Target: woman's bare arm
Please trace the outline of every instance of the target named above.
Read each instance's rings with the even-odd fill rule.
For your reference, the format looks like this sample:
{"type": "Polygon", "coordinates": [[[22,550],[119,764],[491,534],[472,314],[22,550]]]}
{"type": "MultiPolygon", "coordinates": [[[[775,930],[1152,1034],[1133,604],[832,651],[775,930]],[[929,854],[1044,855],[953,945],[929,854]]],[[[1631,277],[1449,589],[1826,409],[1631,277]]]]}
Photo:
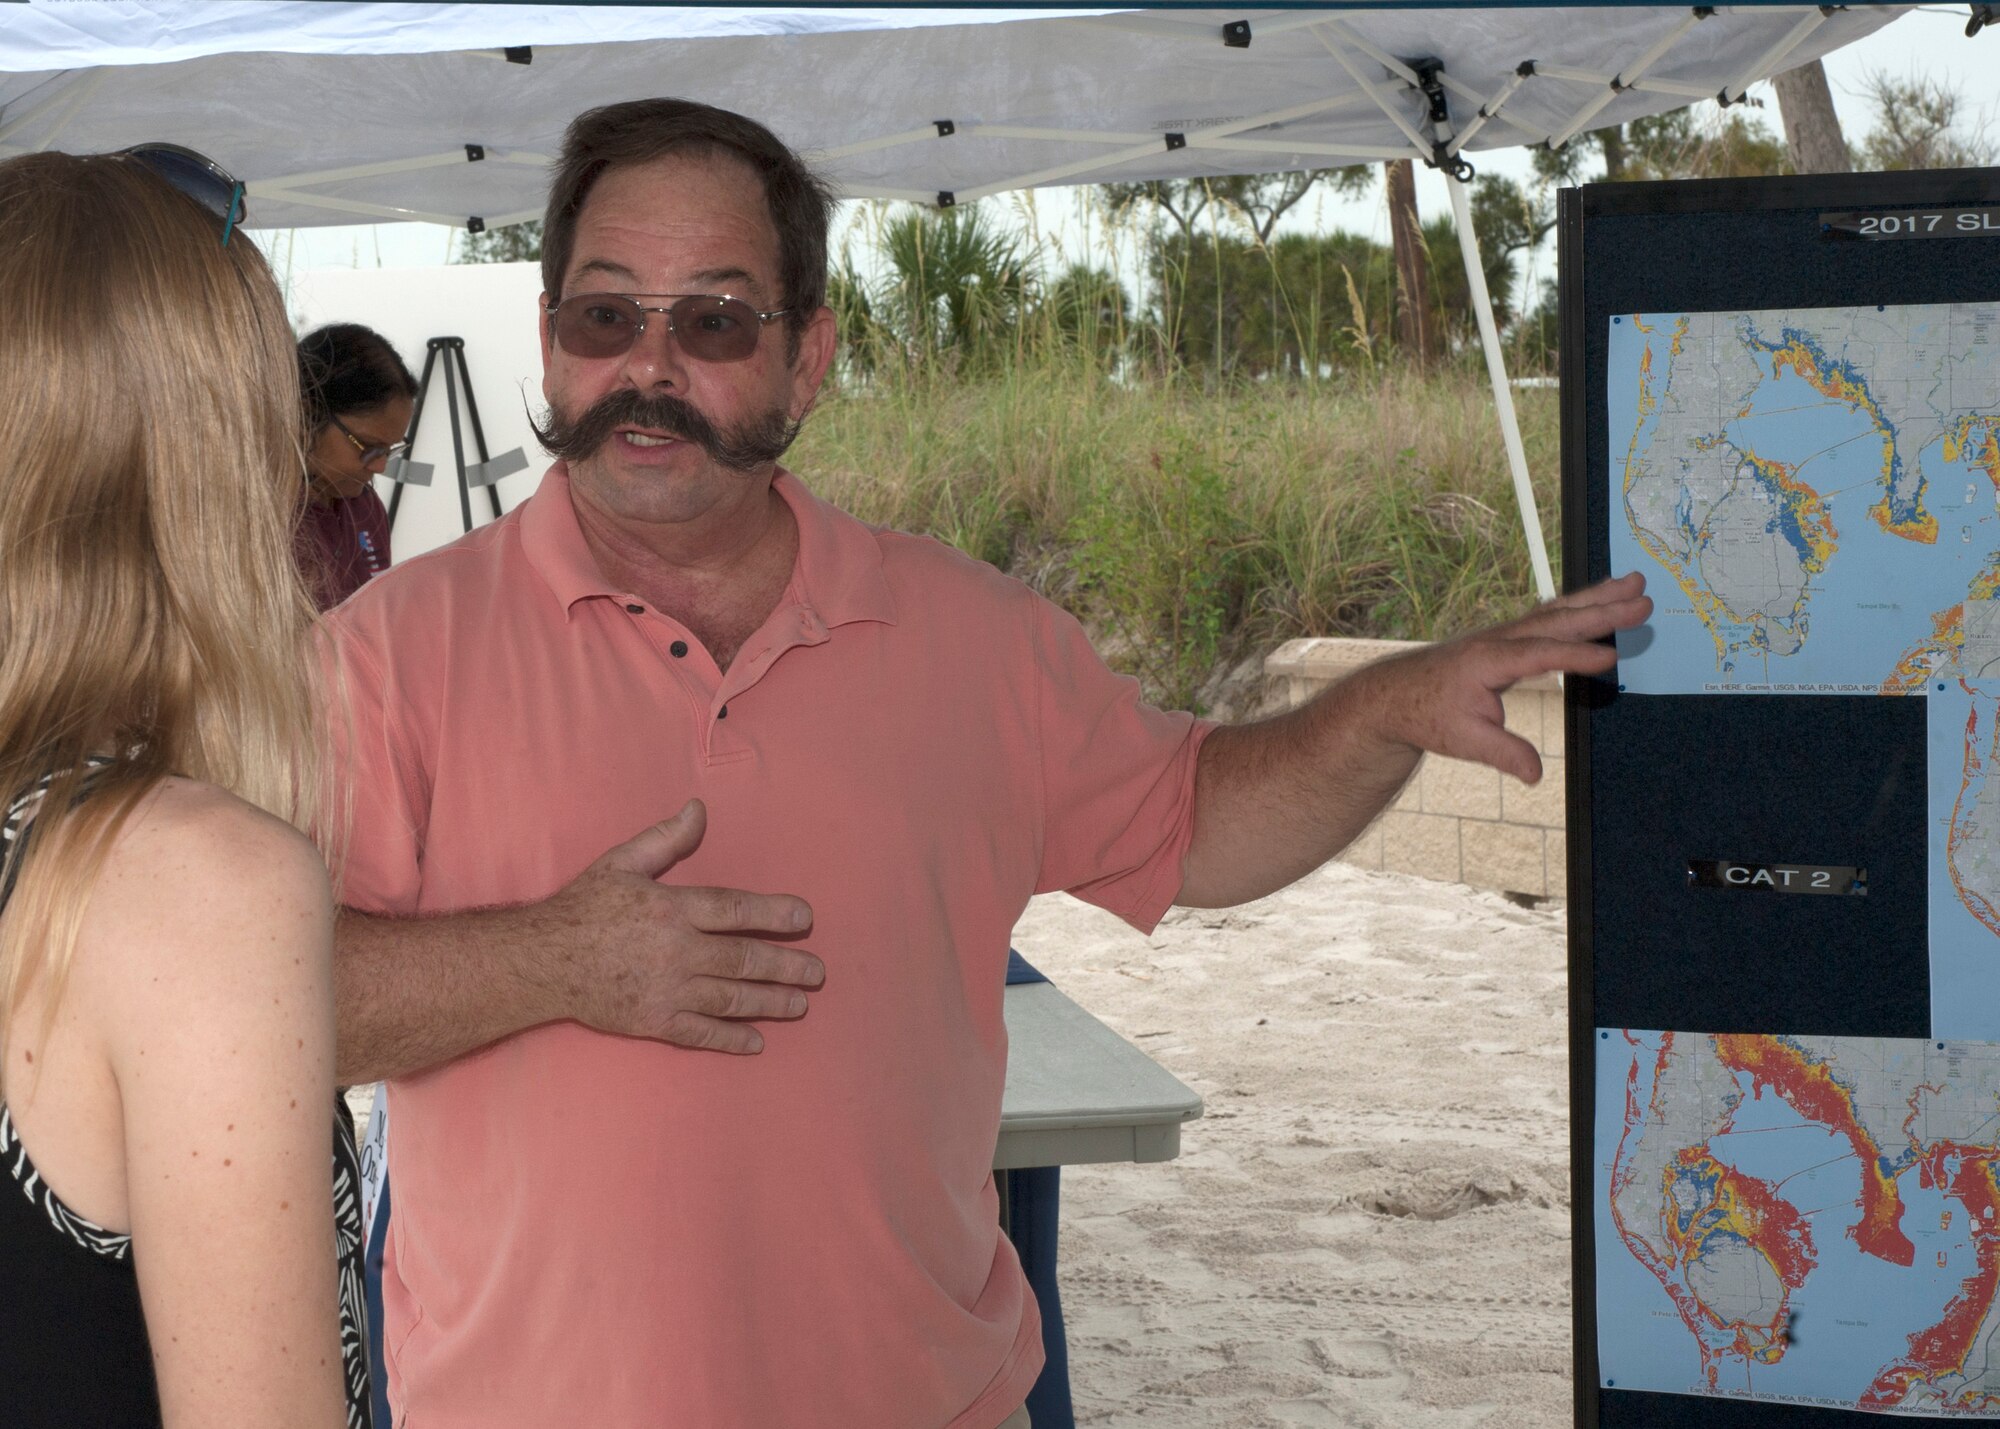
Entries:
{"type": "Polygon", "coordinates": [[[167,1427],[280,1424],[330,1429],[345,1424],[331,1184],[331,1121],[333,1101],[332,908],[325,868],[311,844],[288,826],[217,790],[176,781],[153,798],[121,839],[87,913],[79,963],[88,962],[103,1040],[121,1102],[133,1251],[167,1427]]]}

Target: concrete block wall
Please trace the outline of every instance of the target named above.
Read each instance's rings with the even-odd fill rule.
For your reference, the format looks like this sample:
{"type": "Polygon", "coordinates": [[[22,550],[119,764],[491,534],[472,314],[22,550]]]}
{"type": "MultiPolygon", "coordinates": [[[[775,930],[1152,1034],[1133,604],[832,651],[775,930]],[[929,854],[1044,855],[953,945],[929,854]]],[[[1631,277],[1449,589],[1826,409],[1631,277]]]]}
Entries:
{"type": "MultiPolygon", "coordinates": [[[[1561,897],[1565,892],[1563,698],[1555,676],[1543,676],[1524,682],[1503,696],[1507,727],[1533,744],[1542,755],[1544,775],[1533,787],[1480,765],[1428,755],[1399,796],[1341,857],[1364,868],[1401,872],[1524,895],[1561,897]]],[[[1294,707],[1355,668],[1417,646],[1412,642],[1315,637],[1288,642],[1266,659],[1265,674],[1283,685],[1285,706],[1294,707]]]]}

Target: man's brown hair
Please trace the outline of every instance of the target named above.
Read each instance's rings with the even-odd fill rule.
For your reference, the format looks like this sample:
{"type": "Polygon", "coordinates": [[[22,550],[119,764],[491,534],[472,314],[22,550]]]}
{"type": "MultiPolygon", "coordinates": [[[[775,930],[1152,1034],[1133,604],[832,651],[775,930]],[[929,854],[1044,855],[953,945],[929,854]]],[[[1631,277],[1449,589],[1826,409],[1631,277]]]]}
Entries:
{"type": "Polygon", "coordinates": [[[572,255],[578,218],[592,185],[610,168],[653,161],[671,155],[734,156],[758,174],[779,242],[781,305],[790,309],[786,328],[795,337],[825,301],[827,281],[827,238],[834,199],[828,187],[768,128],[742,115],[691,101],[658,97],[606,105],[582,113],[568,127],[546,208],[541,261],[545,293],[556,299],[572,255]]]}

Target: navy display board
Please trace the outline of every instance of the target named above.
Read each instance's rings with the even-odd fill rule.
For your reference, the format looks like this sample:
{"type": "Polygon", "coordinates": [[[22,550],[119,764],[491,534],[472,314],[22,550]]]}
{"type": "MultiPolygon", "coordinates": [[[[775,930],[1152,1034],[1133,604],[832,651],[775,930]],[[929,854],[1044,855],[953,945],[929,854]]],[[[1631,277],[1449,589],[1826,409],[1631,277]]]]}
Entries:
{"type": "MultiPolygon", "coordinates": [[[[1630,693],[1613,678],[1567,682],[1576,1419],[1586,1429],[1676,1429],[1737,1425],[1792,1429],[1881,1421],[1858,1410],[1606,1386],[1601,1379],[1597,1252],[1598,1097],[1624,1091],[1595,1085],[1600,1029],[1920,1039],[1930,1037],[1925,701],[1872,694],[1630,693]]],[[[1559,219],[1563,432],[1563,569],[1570,589],[1611,576],[1613,522],[1627,520],[1618,478],[1634,436],[1629,410],[1614,441],[1609,391],[1613,320],[1622,316],[2000,301],[2000,171],[1592,185],[1563,193],[1559,219]]],[[[1663,1289],[1653,1314],[1658,1335],[1693,1342],[1663,1289]]],[[[1656,602],[1690,602],[1657,564],[1645,571],[1656,602]]],[[[1842,1235],[1838,1214],[1817,1220],[1821,1245],[1842,1235]]]]}

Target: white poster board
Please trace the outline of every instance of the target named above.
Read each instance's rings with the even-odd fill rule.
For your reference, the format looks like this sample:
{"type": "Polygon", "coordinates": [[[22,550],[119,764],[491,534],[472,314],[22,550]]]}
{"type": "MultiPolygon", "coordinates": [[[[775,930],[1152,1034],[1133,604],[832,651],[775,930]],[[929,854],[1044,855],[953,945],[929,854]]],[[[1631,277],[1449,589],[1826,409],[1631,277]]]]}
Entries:
{"type": "MultiPolygon", "coordinates": [[[[450,335],[465,340],[465,358],[490,457],[521,447],[529,465],[496,483],[504,510],[511,510],[533,492],[549,462],[529,427],[530,412],[539,415],[543,405],[536,315],[541,289],[538,264],[512,263],[397,269],[321,269],[293,277],[289,307],[300,334],[329,322],[359,322],[384,335],[421,379],[429,340],[450,335]]],[[[392,534],[392,557],[398,563],[463,535],[443,368],[448,354],[440,352],[434,369],[413,457],[434,467],[430,486],[405,485],[392,534]]],[[[471,491],[474,526],[494,519],[485,489],[471,491]]],[[[468,464],[479,460],[461,398],[461,434],[468,464]]],[[[378,477],[377,490],[386,504],[391,499],[394,483],[378,477]]]]}

